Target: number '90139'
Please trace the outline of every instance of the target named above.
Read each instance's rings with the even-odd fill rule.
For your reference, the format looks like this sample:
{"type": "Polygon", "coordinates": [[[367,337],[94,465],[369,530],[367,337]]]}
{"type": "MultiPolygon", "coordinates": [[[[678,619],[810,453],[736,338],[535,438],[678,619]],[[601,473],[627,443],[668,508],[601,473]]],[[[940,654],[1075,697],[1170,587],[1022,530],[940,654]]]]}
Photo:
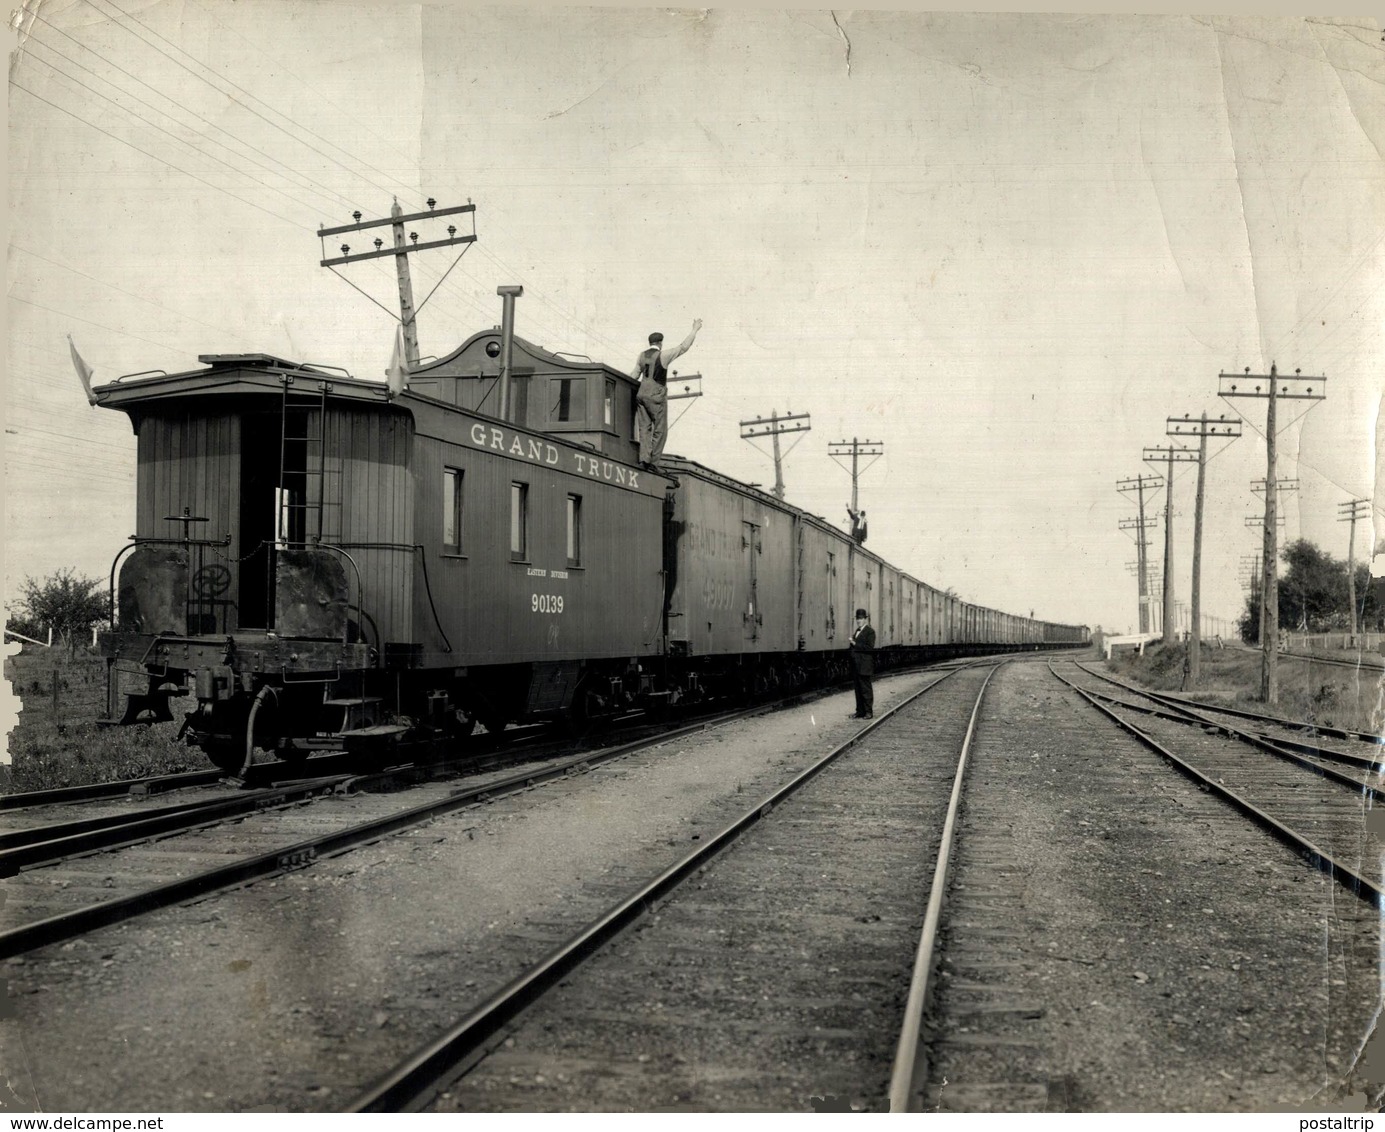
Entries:
{"type": "Polygon", "coordinates": [[[543,594],[533,593],[531,597],[531,612],[561,614],[564,607],[564,598],[560,595],[543,594]]]}

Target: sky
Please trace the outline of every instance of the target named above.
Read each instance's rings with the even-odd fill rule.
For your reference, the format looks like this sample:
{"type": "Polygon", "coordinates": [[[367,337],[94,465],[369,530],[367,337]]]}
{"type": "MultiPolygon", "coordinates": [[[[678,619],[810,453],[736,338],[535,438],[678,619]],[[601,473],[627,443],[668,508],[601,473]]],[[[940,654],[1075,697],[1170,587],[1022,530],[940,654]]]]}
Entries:
{"type": "MultiPolygon", "coordinates": [[[[10,63],[7,383],[4,388],[5,592],[66,565],[101,578],[134,526],[134,437],[124,415],[88,406],[67,355],[69,333],[101,382],[138,371],[195,369],[199,353],[264,352],[384,380],[398,295],[388,259],[326,271],[317,228],[385,215],[396,195],[406,211],[474,202],[477,241],[458,263],[447,249],[411,256],[417,300],[421,353],[440,356],[501,318],[497,285],[521,283],[516,333],[546,349],[586,355],[627,371],[653,329],[679,341],[698,317],[705,327],[677,371],[701,373],[703,397],[674,403],[669,449],[749,482],[774,483],[768,442],[741,440],[738,422],[776,412],[810,413],[812,431],[785,438],[788,500],[845,527],[851,477],[827,448],[854,437],[884,445],[859,482],[873,550],[920,579],[992,608],[1123,631],[1136,627],[1134,504],[1116,482],[1148,472],[1143,449],[1168,444],[1168,416],[1246,413],[1242,439],[1213,444],[1204,506],[1203,613],[1232,620],[1244,605],[1244,561],[1261,549],[1252,481],[1265,479],[1264,402],[1219,400],[1219,372],[1323,374],[1327,399],[1281,406],[1278,477],[1298,482],[1284,498],[1285,538],[1306,537],[1346,557],[1339,504],[1372,497],[1385,465],[1385,342],[1385,47],[1378,18],[1054,15],[845,10],[493,7],[267,0],[30,0],[10,63]]],[[[1180,464],[1172,492],[1175,596],[1189,601],[1195,465],[1180,464]]],[[[1385,495],[1355,539],[1358,559],[1385,536],[1385,495]]],[[[1163,562],[1163,521],[1151,531],[1151,557],[1163,562]]]]}

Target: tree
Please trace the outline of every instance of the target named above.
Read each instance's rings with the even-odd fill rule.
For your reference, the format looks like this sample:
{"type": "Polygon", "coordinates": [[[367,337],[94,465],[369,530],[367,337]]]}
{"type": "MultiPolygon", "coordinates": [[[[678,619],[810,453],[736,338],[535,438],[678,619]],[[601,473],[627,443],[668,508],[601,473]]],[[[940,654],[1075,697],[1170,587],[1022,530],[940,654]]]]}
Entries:
{"type": "MultiPolygon", "coordinates": [[[[1346,560],[1335,558],[1308,540],[1298,539],[1282,548],[1281,557],[1287,568],[1278,585],[1279,622],[1285,629],[1313,633],[1349,630],[1351,624],[1346,560]]],[[[1363,627],[1378,623],[1381,615],[1380,596],[1371,589],[1368,565],[1357,566],[1358,616],[1363,627]]],[[[1238,627],[1242,640],[1249,643],[1259,642],[1260,593],[1257,585],[1248,596],[1238,627]]]]}
{"type": "Polygon", "coordinates": [[[21,586],[16,610],[7,620],[7,627],[37,638],[50,626],[55,634],[71,647],[78,635],[83,635],[95,624],[106,619],[109,613],[109,598],[104,581],[76,574],[69,566],[40,581],[27,575],[21,586]]]}

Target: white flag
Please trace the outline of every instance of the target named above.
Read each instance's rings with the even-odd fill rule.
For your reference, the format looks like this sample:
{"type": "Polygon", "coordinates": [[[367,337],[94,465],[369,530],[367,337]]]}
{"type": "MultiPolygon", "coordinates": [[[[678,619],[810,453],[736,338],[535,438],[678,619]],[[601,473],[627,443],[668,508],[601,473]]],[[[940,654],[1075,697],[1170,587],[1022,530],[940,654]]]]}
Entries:
{"type": "Polygon", "coordinates": [[[80,356],[70,333],[68,337],[72,360],[78,376],[90,405],[94,406],[99,402],[92,390],[91,379],[93,371],[89,365],[80,356]]]}
{"type": "Polygon", "coordinates": [[[393,398],[399,395],[407,386],[408,370],[405,358],[405,352],[402,326],[396,328],[396,332],[391,360],[387,371],[388,397],[393,398]]]}

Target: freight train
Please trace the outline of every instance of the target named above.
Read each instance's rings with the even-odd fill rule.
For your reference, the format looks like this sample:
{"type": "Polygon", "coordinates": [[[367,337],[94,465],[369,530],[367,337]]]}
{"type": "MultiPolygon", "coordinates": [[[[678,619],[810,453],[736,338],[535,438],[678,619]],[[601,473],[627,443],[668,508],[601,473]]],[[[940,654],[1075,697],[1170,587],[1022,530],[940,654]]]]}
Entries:
{"type": "Polygon", "coordinates": [[[137,438],[136,532],[111,564],[112,623],[101,639],[107,663],[108,723],[172,720],[172,700],[188,702],[182,732],[219,767],[244,770],[263,750],[292,761],[321,748],[387,751],[420,735],[466,737],[478,723],[491,732],[523,719],[597,720],[636,706],[656,711],[683,702],[801,686],[843,676],[853,609],[869,609],[882,663],[1086,644],[1087,627],[1049,623],[971,605],[892,566],[826,521],[691,460],[667,456],[657,470],[640,465],[634,432],[636,381],[608,365],[549,352],[514,336],[509,305],[503,327],[476,333],[451,354],[412,369],[404,389],[262,354],[203,355],[198,371],[121,379],[94,390],[97,403],[127,413],[137,438]]]}

